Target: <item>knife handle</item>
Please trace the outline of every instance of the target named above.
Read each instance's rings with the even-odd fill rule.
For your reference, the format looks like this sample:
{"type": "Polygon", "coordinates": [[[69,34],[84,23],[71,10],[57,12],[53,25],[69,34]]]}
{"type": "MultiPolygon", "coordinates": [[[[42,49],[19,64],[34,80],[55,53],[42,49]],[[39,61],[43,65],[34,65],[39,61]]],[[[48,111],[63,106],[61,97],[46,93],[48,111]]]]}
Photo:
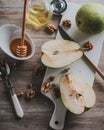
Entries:
{"type": "Polygon", "coordinates": [[[65,120],[66,112],[67,110],[63,104],[60,98],[59,100],[54,102],[55,104],[55,108],[50,121],[49,125],[52,129],[59,130],[63,129],[65,120]]]}
{"type": "Polygon", "coordinates": [[[24,113],[19,101],[15,92],[13,85],[11,81],[7,76],[6,79],[7,84],[11,97],[15,110],[18,117],[21,118],[23,117],[24,113]]]}
{"type": "Polygon", "coordinates": [[[18,117],[22,118],[24,115],[24,113],[19,101],[16,94],[12,95],[11,96],[15,110],[18,117]]]}

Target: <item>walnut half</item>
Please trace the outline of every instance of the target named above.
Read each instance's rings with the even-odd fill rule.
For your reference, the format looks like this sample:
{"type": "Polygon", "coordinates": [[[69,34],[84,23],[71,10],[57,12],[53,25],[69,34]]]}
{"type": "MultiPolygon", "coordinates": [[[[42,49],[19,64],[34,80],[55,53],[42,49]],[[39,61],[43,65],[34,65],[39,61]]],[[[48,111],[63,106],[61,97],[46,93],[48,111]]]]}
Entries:
{"type": "Polygon", "coordinates": [[[41,91],[45,93],[48,92],[50,92],[48,91],[54,87],[54,84],[53,83],[45,82],[44,82],[41,88],[41,91]]]}
{"type": "Polygon", "coordinates": [[[35,96],[35,90],[31,89],[29,89],[26,93],[26,98],[29,99],[33,99],[35,96]]]}
{"type": "Polygon", "coordinates": [[[83,47],[84,47],[88,50],[92,50],[93,48],[93,43],[90,41],[86,41],[88,42],[84,43],[83,47]]]}
{"type": "Polygon", "coordinates": [[[45,27],[47,28],[45,29],[47,33],[51,34],[55,32],[57,30],[55,26],[53,24],[49,24],[45,27]]]}
{"type": "Polygon", "coordinates": [[[70,28],[71,26],[71,20],[65,19],[67,20],[63,20],[62,23],[63,27],[70,28]]]}

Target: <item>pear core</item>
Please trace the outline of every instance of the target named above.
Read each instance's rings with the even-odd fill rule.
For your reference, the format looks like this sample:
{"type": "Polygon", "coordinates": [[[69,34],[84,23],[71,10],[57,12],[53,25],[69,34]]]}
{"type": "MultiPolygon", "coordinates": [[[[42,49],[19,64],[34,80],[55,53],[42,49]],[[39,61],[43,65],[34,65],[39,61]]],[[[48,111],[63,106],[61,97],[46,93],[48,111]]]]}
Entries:
{"type": "Polygon", "coordinates": [[[67,75],[61,77],[60,82],[60,88],[61,98],[63,102],[63,103],[68,110],[75,114],[80,114],[84,112],[85,110],[86,112],[86,107],[87,109],[92,107],[93,106],[94,106],[96,100],[96,96],[94,91],[92,87],[84,80],[80,77],[74,73],[75,74],[71,73],[67,75]]]}
{"type": "Polygon", "coordinates": [[[42,62],[45,66],[53,68],[61,68],[70,64],[73,62],[74,62],[82,57],[83,53],[80,49],[80,45],[78,43],[66,40],[51,40],[46,42],[42,45],[41,49],[42,53],[43,53],[41,59],[42,62]]]}

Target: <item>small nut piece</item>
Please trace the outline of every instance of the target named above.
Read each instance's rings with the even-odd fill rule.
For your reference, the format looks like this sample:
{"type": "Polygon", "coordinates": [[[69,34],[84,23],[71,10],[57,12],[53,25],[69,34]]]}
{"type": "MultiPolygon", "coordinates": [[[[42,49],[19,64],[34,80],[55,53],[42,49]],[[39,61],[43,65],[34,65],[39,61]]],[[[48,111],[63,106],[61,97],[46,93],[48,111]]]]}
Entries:
{"type": "Polygon", "coordinates": [[[93,43],[91,41],[87,41],[84,45],[85,49],[86,47],[88,51],[89,50],[93,49],[93,43]]]}
{"type": "Polygon", "coordinates": [[[49,23],[46,27],[46,32],[51,34],[55,32],[56,31],[56,27],[54,25],[50,24],[49,23]]]}
{"type": "Polygon", "coordinates": [[[65,19],[67,20],[63,20],[62,23],[62,25],[67,28],[70,28],[71,26],[71,20],[65,19]]]}
{"type": "Polygon", "coordinates": [[[54,76],[50,76],[49,79],[51,82],[54,81],[55,77],[54,76]]]}
{"type": "Polygon", "coordinates": [[[59,88],[54,87],[56,88],[53,89],[55,98],[59,98],[60,96],[60,92],[59,88]]]}
{"type": "Polygon", "coordinates": [[[70,68],[66,68],[62,71],[66,73],[68,72],[70,68]]]}
{"type": "Polygon", "coordinates": [[[39,75],[41,71],[41,65],[40,64],[36,64],[34,68],[33,67],[33,72],[35,75],[39,75]]]}
{"type": "Polygon", "coordinates": [[[20,97],[22,97],[24,94],[24,92],[20,91],[22,92],[17,92],[17,96],[20,97]]]}
{"type": "Polygon", "coordinates": [[[33,99],[35,95],[35,90],[31,89],[30,89],[26,92],[26,98],[29,99],[33,99]]]}
{"type": "Polygon", "coordinates": [[[44,82],[41,88],[41,91],[46,93],[47,92],[54,86],[52,84],[48,82],[44,82]]]}

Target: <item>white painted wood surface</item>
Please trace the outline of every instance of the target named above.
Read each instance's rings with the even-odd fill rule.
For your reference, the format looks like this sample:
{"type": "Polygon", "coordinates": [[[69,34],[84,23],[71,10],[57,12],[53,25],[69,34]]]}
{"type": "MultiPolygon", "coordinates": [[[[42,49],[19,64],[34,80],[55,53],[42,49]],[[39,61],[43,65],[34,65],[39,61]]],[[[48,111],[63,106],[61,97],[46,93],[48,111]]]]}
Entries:
{"type": "MultiPolygon", "coordinates": [[[[75,18],[77,12],[80,7],[80,5],[74,3],[70,3],[67,10],[62,17],[60,24],[61,25],[62,25],[62,21],[66,19],[70,19],[72,23],[72,25],[70,29],[66,29],[67,35],[68,33],[70,37],[82,45],[84,45],[82,44],[88,41],[90,41],[94,44],[94,48],[91,51],[87,52],[86,53],[86,54],[97,67],[98,65],[100,56],[102,49],[104,37],[104,32],[101,33],[96,35],[92,35],[86,34],[82,32],[78,29],[76,25],[75,18]]],[[[60,69],[54,69],[48,68],[45,74],[45,76],[43,82],[43,83],[47,81],[47,80],[50,76],[54,76],[55,78],[54,84],[55,83],[59,88],[59,84],[60,78],[62,75],[62,70],[64,70],[66,68],[70,68],[70,73],[73,73],[78,75],[83,79],[89,84],[93,87],[94,77],[95,79],[95,73],[92,67],[88,65],[88,63],[84,60],[83,56],[82,58],[75,62],[70,65],[67,66],[60,69]]],[[[42,93],[46,96],[50,99],[51,99],[54,104],[55,104],[55,108],[50,122],[50,126],[55,129],[62,129],[64,126],[64,122],[63,122],[65,118],[66,111],[67,111],[62,102],[60,99],[55,99],[54,96],[53,91],[49,91],[48,93],[42,93]],[[58,121],[59,123],[60,124],[55,124],[55,121],[58,121]],[[60,113],[58,112],[60,111],[60,113]],[[60,107],[60,110],[59,109],[60,107]]],[[[58,31],[56,38],[57,39],[63,39],[58,31]]]]}

